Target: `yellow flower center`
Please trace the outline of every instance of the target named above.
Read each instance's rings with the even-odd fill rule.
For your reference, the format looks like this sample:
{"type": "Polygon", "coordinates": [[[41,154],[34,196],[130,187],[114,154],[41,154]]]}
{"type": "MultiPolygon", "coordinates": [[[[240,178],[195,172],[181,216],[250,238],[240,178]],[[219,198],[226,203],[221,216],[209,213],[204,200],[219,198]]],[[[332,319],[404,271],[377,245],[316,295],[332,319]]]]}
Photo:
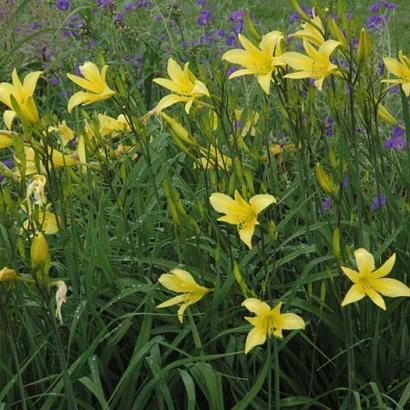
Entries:
{"type": "Polygon", "coordinates": [[[239,229],[243,229],[250,225],[250,224],[254,224],[255,219],[256,221],[256,216],[257,216],[255,212],[251,206],[249,206],[249,208],[245,214],[239,216],[238,230],[239,229]]]}

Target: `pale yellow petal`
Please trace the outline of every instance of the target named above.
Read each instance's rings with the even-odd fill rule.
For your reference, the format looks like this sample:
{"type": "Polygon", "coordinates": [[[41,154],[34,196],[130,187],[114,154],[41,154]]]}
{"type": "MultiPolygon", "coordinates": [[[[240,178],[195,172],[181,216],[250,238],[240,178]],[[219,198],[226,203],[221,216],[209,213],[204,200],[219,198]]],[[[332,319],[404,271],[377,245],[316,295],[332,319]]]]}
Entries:
{"type": "Polygon", "coordinates": [[[267,55],[271,56],[275,54],[276,55],[281,52],[280,44],[283,38],[283,34],[279,31],[273,31],[268,33],[263,36],[259,46],[262,51],[267,55]]]}
{"type": "Polygon", "coordinates": [[[177,313],[179,322],[182,323],[183,321],[183,316],[185,311],[190,304],[188,303],[183,303],[178,310],[178,312],[177,313]]]}
{"type": "Polygon", "coordinates": [[[17,115],[15,111],[9,110],[5,110],[3,114],[3,119],[6,126],[10,131],[12,127],[12,124],[16,116],[17,115]]]}
{"type": "Polygon", "coordinates": [[[191,99],[188,97],[181,96],[174,94],[169,94],[161,99],[157,105],[154,109],[156,113],[158,113],[167,108],[179,102],[186,102],[191,99]]]}
{"type": "Polygon", "coordinates": [[[233,79],[241,76],[248,75],[254,75],[255,73],[253,70],[249,69],[245,68],[247,69],[240,69],[232,73],[229,77],[229,79],[233,79]]]}
{"type": "Polygon", "coordinates": [[[183,303],[186,299],[186,295],[184,294],[180,295],[178,295],[156,306],[158,308],[164,308],[172,306],[178,304],[183,303]]]}
{"type": "Polygon", "coordinates": [[[37,82],[39,78],[42,74],[42,71],[35,71],[37,72],[32,72],[26,75],[24,79],[23,85],[24,91],[27,97],[33,95],[37,82]]]}
{"type": "Polygon", "coordinates": [[[270,314],[271,310],[270,306],[267,303],[260,300],[256,298],[247,298],[242,302],[241,306],[245,307],[247,309],[251,312],[259,316],[266,316],[270,314]]]}
{"type": "Polygon", "coordinates": [[[348,278],[354,283],[355,283],[358,281],[359,277],[359,273],[356,271],[347,267],[341,266],[342,271],[343,271],[348,278]]]}
{"type": "Polygon", "coordinates": [[[196,80],[194,84],[194,86],[191,92],[191,94],[195,94],[204,95],[209,97],[210,95],[208,90],[204,83],[198,80],[196,80]]]}
{"type": "Polygon", "coordinates": [[[354,284],[349,290],[346,295],[341,304],[342,308],[343,307],[347,305],[358,301],[362,299],[366,296],[366,294],[363,290],[362,287],[357,284],[354,284]]]}
{"type": "Polygon", "coordinates": [[[292,68],[294,69],[306,71],[312,71],[313,66],[313,62],[311,58],[303,54],[296,52],[287,52],[281,56],[281,59],[288,65],[292,68]]]}
{"type": "Polygon", "coordinates": [[[257,327],[254,327],[248,334],[246,339],[245,346],[245,354],[246,354],[256,346],[264,344],[266,340],[266,332],[265,332],[257,327]]]}
{"type": "Polygon", "coordinates": [[[239,65],[247,68],[251,68],[257,61],[254,56],[253,56],[248,52],[246,50],[240,49],[235,49],[227,51],[223,54],[222,59],[227,61],[233,64],[239,65]]]}
{"type": "Polygon", "coordinates": [[[249,201],[250,204],[254,210],[256,214],[258,214],[263,210],[272,204],[276,204],[277,202],[276,198],[274,196],[267,194],[260,194],[252,197],[249,201]]]}
{"type": "Polygon", "coordinates": [[[68,112],[71,113],[73,109],[74,108],[79,105],[83,104],[89,100],[89,93],[83,92],[84,91],[80,91],[71,96],[68,102],[68,112]]]}
{"type": "Polygon", "coordinates": [[[262,88],[265,93],[265,94],[269,95],[270,93],[270,89],[271,79],[272,73],[271,72],[266,75],[258,75],[257,78],[259,84],[262,88]]]}
{"type": "Polygon", "coordinates": [[[384,310],[386,310],[385,302],[384,301],[381,295],[374,290],[372,289],[367,289],[366,292],[367,296],[379,307],[384,310]]]}
{"type": "MultiPolygon", "coordinates": [[[[88,80],[93,85],[93,89],[91,91],[98,93],[102,92],[104,89],[106,85],[98,68],[94,63],[90,62],[85,63],[79,67],[79,69],[84,78],[88,80]]],[[[105,70],[106,72],[106,67],[105,70]]]]}
{"type": "Polygon", "coordinates": [[[210,197],[210,202],[213,208],[218,212],[227,214],[236,213],[238,210],[238,206],[234,199],[225,194],[221,193],[213,193],[210,197]]]}
{"type": "Polygon", "coordinates": [[[172,81],[168,79],[164,78],[156,78],[152,81],[155,83],[163,87],[168,89],[173,92],[177,93],[181,93],[182,90],[181,90],[179,86],[178,86],[172,81]]]}
{"type": "Polygon", "coordinates": [[[184,285],[185,291],[192,291],[196,289],[199,286],[189,272],[185,270],[176,268],[178,269],[174,269],[170,272],[184,285]]]}
{"type": "Polygon", "coordinates": [[[254,220],[247,222],[243,227],[239,228],[238,228],[240,239],[250,248],[248,249],[252,249],[252,238],[254,234],[255,226],[257,222],[255,218],[254,220]]]}
{"type": "Polygon", "coordinates": [[[161,284],[163,286],[169,290],[176,292],[184,292],[184,290],[181,286],[180,282],[178,280],[174,275],[168,273],[166,274],[162,274],[159,278],[158,280],[161,284]]]}
{"type": "Polygon", "coordinates": [[[375,269],[375,263],[373,255],[365,249],[364,248],[360,248],[354,251],[354,252],[357,268],[358,266],[358,271],[362,274],[367,274],[371,272],[375,269]]]}
{"type": "Polygon", "coordinates": [[[298,315],[293,313],[286,313],[281,315],[282,322],[281,324],[281,328],[285,330],[291,330],[304,329],[305,327],[305,323],[303,319],[298,315]]]}
{"type": "Polygon", "coordinates": [[[394,265],[396,258],[396,254],[394,253],[385,263],[371,274],[371,278],[381,278],[388,275],[391,271],[394,265]]]}
{"type": "Polygon", "coordinates": [[[319,50],[320,54],[324,55],[328,60],[330,56],[333,52],[341,43],[337,41],[333,40],[328,40],[320,46],[319,50]]]}
{"type": "Polygon", "coordinates": [[[381,294],[385,296],[392,297],[410,297],[410,288],[406,285],[398,280],[394,279],[386,278],[380,278],[372,282],[372,288],[381,294]]]}
{"type": "Polygon", "coordinates": [[[398,77],[402,77],[403,71],[403,66],[398,60],[391,58],[388,57],[383,59],[385,65],[388,71],[398,77]]]}

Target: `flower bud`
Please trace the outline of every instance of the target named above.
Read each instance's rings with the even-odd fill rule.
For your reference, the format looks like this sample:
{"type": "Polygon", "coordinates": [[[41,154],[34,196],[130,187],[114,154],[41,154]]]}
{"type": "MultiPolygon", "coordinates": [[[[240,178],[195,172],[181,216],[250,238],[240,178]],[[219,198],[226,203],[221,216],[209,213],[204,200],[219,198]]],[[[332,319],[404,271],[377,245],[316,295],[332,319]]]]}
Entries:
{"type": "Polygon", "coordinates": [[[382,119],[387,123],[394,126],[395,125],[396,125],[398,121],[397,120],[385,107],[385,106],[380,103],[379,103],[377,108],[378,110],[377,112],[379,117],[382,119]]]}
{"type": "Polygon", "coordinates": [[[327,193],[332,194],[336,194],[337,192],[337,188],[332,178],[322,167],[320,163],[317,163],[315,168],[316,178],[321,188],[327,193]]]}
{"type": "Polygon", "coordinates": [[[178,138],[183,142],[187,143],[191,145],[195,145],[196,141],[190,136],[188,131],[178,122],[175,119],[163,112],[161,112],[161,116],[170,127],[171,129],[178,138]]]}
{"type": "Polygon", "coordinates": [[[365,29],[363,28],[361,31],[358,48],[358,56],[359,62],[363,62],[368,58],[370,50],[370,46],[368,37],[365,29]]]}
{"type": "Polygon", "coordinates": [[[16,271],[15,270],[4,267],[4,268],[0,270],[0,282],[13,281],[15,281],[17,277],[16,271]]]}
{"type": "Polygon", "coordinates": [[[37,268],[42,266],[46,264],[49,259],[49,250],[47,241],[43,233],[39,232],[34,238],[31,245],[31,256],[32,264],[33,268],[37,268]]]}

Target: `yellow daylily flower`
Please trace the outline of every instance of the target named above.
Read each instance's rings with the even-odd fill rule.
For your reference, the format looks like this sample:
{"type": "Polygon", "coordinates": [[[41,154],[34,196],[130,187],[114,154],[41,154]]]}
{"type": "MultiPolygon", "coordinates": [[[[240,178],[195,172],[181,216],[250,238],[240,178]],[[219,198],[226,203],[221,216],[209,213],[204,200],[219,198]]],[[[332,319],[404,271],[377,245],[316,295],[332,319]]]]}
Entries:
{"type": "Polygon", "coordinates": [[[132,131],[131,130],[130,126],[125,116],[122,114],[115,118],[109,116],[104,114],[98,114],[99,128],[100,135],[103,137],[110,136],[115,136],[120,133],[124,133],[132,131]]]}
{"type": "Polygon", "coordinates": [[[339,72],[339,68],[330,61],[330,56],[333,52],[340,44],[339,42],[332,40],[325,41],[318,49],[312,46],[310,42],[304,39],[303,42],[307,55],[296,52],[287,52],[282,57],[285,62],[292,68],[298,71],[289,73],[284,76],[285,78],[298,79],[311,78],[315,80],[314,84],[320,91],[322,88],[324,79],[329,75],[334,74],[339,72]]]}
{"type": "Polygon", "coordinates": [[[249,203],[243,199],[239,192],[236,189],[234,199],[223,193],[213,193],[210,197],[211,204],[216,211],[226,214],[218,219],[218,221],[226,222],[230,224],[237,225],[240,238],[251,250],[252,248],[252,238],[254,234],[255,226],[260,223],[257,220],[257,215],[266,208],[277,201],[274,196],[267,194],[254,195],[249,201],[249,203]]]}
{"type": "Polygon", "coordinates": [[[267,303],[255,298],[249,298],[242,302],[242,305],[257,316],[244,318],[254,326],[247,336],[245,344],[245,354],[257,346],[264,344],[268,336],[274,336],[281,339],[283,330],[296,330],[305,328],[304,320],[298,315],[293,313],[281,313],[282,302],[278,303],[272,310],[267,303]]]}
{"type": "Polygon", "coordinates": [[[106,73],[109,66],[104,65],[101,72],[95,64],[91,62],[87,62],[79,67],[79,69],[83,77],[67,73],[67,77],[76,84],[87,91],[80,91],[72,95],[68,102],[68,111],[70,114],[74,107],[81,105],[88,105],[96,102],[105,100],[116,94],[107,84],[106,79],[106,73]]]}
{"type": "Polygon", "coordinates": [[[178,311],[178,319],[182,324],[184,312],[185,312],[186,308],[202,299],[205,295],[211,291],[211,289],[198,285],[190,273],[181,269],[174,269],[169,273],[160,275],[159,281],[163,286],[169,290],[182,294],[174,297],[158,305],[157,308],[163,308],[175,305],[180,303],[180,307],[178,311]]]}
{"type": "Polygon", "coordinates": [[[400,281],[395,279],[385,278],[391,271],[395,262],[396,255],[394,254],[379,268],[375,270],[375,263],[373,255],[365,249],[361,248],[354,251],[358,271],[342,266],[341,268],[345,275],[354,283],[347,293],[341,304],[343,306],[356,302],[367,296],[381,309],[386,310],[385,303],[381,295],[391,297],[402,297],[400,296],[410,297],[410,288],[400,281]]]}
{"type": "Polygon", "coordinates": [[[32,72],[26,75],[22,84],[15,68],[12,73],[12,84],[4,82],[0,84],[0,101],[11,109],[4,111],[3,118],[5,124],[8,129],[11,129],[13,120],[17,114],[13,106],[11,97],[14,97],[24,120],[34,124],[39,122],[39,115],[33,98],[33,94],[38,80],[42,73],[41,71],[32,72]]]}
{"type": "Polygon", "coordinates": [[[324,34],[323,36],[324,30],[323,25],[321,20],[319,16],[315,16],[308,22],[304,22],[302,25],[302,29],[290,35],[290,37],[300,38],[308,40],[316,45],[321,46],[325,41],[324,34]]]}
{"type": "MultiPolygon", "coordinates": [[[[56,168],[67,166],[71,166],[78,163],[77,159],[73,156],[64,154],[58,150],[54,150],[49,146],[49,153],[51,156],[51,161],[52,165],[56,168]]],[[[26,163],[26,167],[25,174],[26,176],[34,174],[40,172],[44,172],[44,167],[40,163],[40,170],[37,169],[35,158],[35,152],[32,147],[25,146],[24,148],[26,163]]],[[[15,158],[17,163],[19,163],[19,159],[15,158]]]]}
{"type": "Polygon", "coordinates": [[[15,270],[5,267],[0,270],[0,282],[13,281],[15,281],[17,278],[17,274],[15,270]]]}
{"type": "Polygon", "coordinates": [[[394,75],[399,78],[388,80],[382,80],[383,83],[397,84],[401,84],[403,91],[408,98],[410,95],[410,58],[404,55],[400,49],[399,54],[399,59],[388,58],[384,58],[383,60],[388,72],[394,75]]]}
{"type": "Polygon", "coordinates": [[[54,132],[58,133],[61,137],[62,139],[63,145],[65,145],[75,137],[75,133],[74,132],[67,124],[65,120],[62,120],[64,121],[60,123],[56,126],[53,126],[48,128],[48,132],[54,132]]]}
{"type": "Polygon", "coordinates": [[[194,100],[204,96],[211,97],[205,84],[198,80],[189,69],[189,63],[185,63],[183,70],[174,59],[169,58],[167,67],[167,71],[170,79],[164,78],[155,78],[153,81],[157,84],[173,92],[172,93],[162,98],[152,111],[155,113],[159,113],[166,108],[179,102],[184,102],[186,112],[188,115],[194,100]]]}
{"type": "Polygon", "coordinates": [[[9,147],[13,145],[13,141],[12,137],[17,134],[12,131],[6,130],[0,130],[0,149],[8,148],[9,147]]]}
{"type": "Polygon", "coordinates": [[[234,64],[240,65],[245,68],[236,71],[229,76],[229,80],[244,75],[255,75],[258,82],[266,94],[269,94],[272,74],[276,72],[278,66],[286,65],[280,57],[283,51],[282,46],[283,34],[278,31],[273,31],[264,35],[259,45],[259,49],[255,46],[245,37],[241,33],[237,36],[244,49],[235,49],[227,51],[223,54],[222,59],[234,64]]]}
{"type": "MultiPolygon", "coordinates": [[[[56,233],[59,231],[58,226],[57,219],[54,213],[47,211],[38,211],[38,225],[35,221],[35,229],[38,231],[42,231],[46,235],[51,235],[56,233]]],[[[23,229],[27,230],[29,227],[29,218],[23,222],[23,229]]]]}

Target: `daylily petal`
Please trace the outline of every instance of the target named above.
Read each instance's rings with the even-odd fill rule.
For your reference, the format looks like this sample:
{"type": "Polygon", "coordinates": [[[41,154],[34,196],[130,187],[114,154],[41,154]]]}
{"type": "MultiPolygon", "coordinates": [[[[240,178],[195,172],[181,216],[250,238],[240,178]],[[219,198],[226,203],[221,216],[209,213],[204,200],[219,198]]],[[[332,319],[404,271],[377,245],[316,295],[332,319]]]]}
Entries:
{"type": "Polygon", "coordinates": [[[341,43],[337,41],[333,40],[328,40],[320,46],[319,50],[320,54],[324,54],[328,59],[333,52],[341,43]]]}
{"type": "Polygon", "coordinates": [[[233,79],[241,76],[248,75],[252,75],[256,73],[253,70],[245,68],[246,69],[240,69],[232,73],[229,77],[229,79],[233,79]]]}
{"type": "Polygon", "coordinates": [[[238,39],[241,44],[245,50],[251,54],[253,56],[257,58],[260,58],[262,53],[261,52],[258,48],[254,45],[245,37],[240,33],[238,35],[238,39]]]}
{"type": "Polygon", "coordinates": [[[234,50],[229,50],[222,55],[222,59],[227,61],[233,64],[235,64],[249,68],[253,67],[252,66],[257,60],[245,50],[241,49],[232,49],[234,50]]]}
{"type": "Polygon", "coordinates": [[[247,353],[255,347],[259,345],[261,345],[265,343],[266,339],[266,333],[262,331],[258,327],[254,327],[248,334],[246,339],[245,346],[245,354],[247,353]]]}
{"type": "MultiPolygon", "coordinates": [[[[89,82],[93,84],[93,89],[89,90],[98,93],[102,93],[106,85],[102,77],[98,68],[94,63],[90,62],[86,62],[78,68],[81,73],[89,82]]],[[[104,67],[105,68],[104,73],[108,69],[104,67]]]]}
{"type": "Polygon", "coordinates": [[[259,75],[257,76],[257,80],[260,85],[265,93],[268,95],[270,94],[270,87],[272,74],[271,72],[266,75],[259,75]]]}
{"type": "Polygon", "coordinates": [[[398,77],[402,77],[403,70],[403,66],[400,62],[395,59],[387,57],[383,59],[383,61],[388,71],[394,75],[398,77]]]}
{"type": "Polygon", "coordinates": [[[375,291],[376,290],[371,289],[367,289],[366,293],[373,302],[379,307],[384,310],[386,310],[385,302],[384,301],[380,294],[375,291]]]}
{"type": "Polygon", "coordinates": [[[292,313],[285,313],[281,315],[282,321],[281,329],[288,330],[304,329],[305,327],[305,323],[303,319],[301,317],[296,314],[292,313]]]}
{"type": "Polygon", "coordinates": [[[354,284],[349,290],[346,295],[341,304],[342,308],[343,307],[347,305],[358,301],[362,299],[366,296],[366,294],[363,290],[362,287],[357,284],[354,284]]]}
{"type": "Polygon", "coordinates": [[[181,322],[179,323],[183,323],[183,316],[186,309],[187,309],[190,304],[191,303],[183,303],[178,310],[177,314],[178,316],[178,320],[181,322]]]}
{"type": "Polygon", "coordinates": [[[5,110],[3,114],[3,119],[6,126],[9,130],[12,128],[12,124],[14,119],[16,116],[17,115],[15,111],[9,110],[5,110]]]}
{"type": "Polygon", "coordinates": [[[357,282],[359,278],[359,274],[358,272],[347,267],[341,266],[342,271],[343,271],[348,278],[354,283],[356,283],[357,282]]]}
{"type": "Polygon", "coordinates": [[[307,71],[299,71],[295,72],[289,73],[284,76],[284,78],[295,79],[300,79],[311,78],[312,73],[307,71]]]}
{"type": "Polygon", "coordinates": [[[82,88],[86,89],[86,90],[91,92],[95,92],[95,87],[88,79],[75,75],[68,73],[67,72],[67,77],[73,82],[78,85],[82,88]]]}
{"type": "Polygon", "coordinates": [[[267,194],[260,194],[252,197],[249,201],[250,204],[253,208],[256,214],[258,214],[263,210],[272,204],[278,203],[275,197],[271,195],[267,194]]]}
{"type": "Polygon", "coordinates": [[[238,229],[240,238],[249,248],[250,249],[252,249],[252,236],[253,238],[256,222],[256,217],[255,220],[247,223],[241,228],[238,229]]]}
{"type": "Polygon", "coordinates": [[[217,220],[221,222],[225,222],[229,224],[237,225],[240,223],[241,223],[242,218],[241,215],[235,214],[228,214],[218,218],[217,220]]]}
{"type": "Polygon", "coordinates": [[[270,314],[271,310],[270,306],[265,302],[258,300],[260,299],[254,298],[247,298],[242,302],[241,306],[243,306],[249,310],[251,312],[259,316],[266,316],[270,314]]]}
{"type": "Polygon", "coordinates": [[[274,54],[276,55],[280,54],[281,51],[280,46],[281,41],[283,38],[283,34],[279,31],[273,31],[269,33],[268,33],[263,36],[259,46],[262,51],[266,54],[270,56],[274,54]]]}
{"type": "Polygon", "coordinates": [[[183,292],[184,290],[182,288],[180,283],[174,275],[168,273],[166,274],[162,274],[159,278],[158,280],[161,284],[163,286],[169,290],[176,292],[183,292]]]}
{"type": "Polygon", "coordinates": [[[388,275],[391,271],[394,265],[396,257],[396,256],[395,252],[383,265],[376,270],[372,272],[371,277],[372,279],[381,278],[388,275]]]}
{"type": "Polygon", "coordinates": [[[24,91],[27,97],[28,96],[32,96],[34,92],[37,82],[39,78],[42,74],[42,71],[37,71],[29,73],[25,76],[23,84],[24,91]]]}
{"type": "Polygon", "coordinates": [[[179,86],[176,85],[175,82],[165,78],[157,78],[153,79],[153,82],[163,87],[168,89],[173,92],[178,93],[181,91],[179,86]]]}
{"type": "Polygon", "coordinates": [[[323,83],[325,79],[325,77],[321,77],[321,78],[314,81],[314,84],[316,88],[320,91],[322,91],[323,87],[323,83]]]}
{"type": "Polygon", "coordinates": [[[303,54],[296,52],[287,52],[281,56],[282,60],[293,69],[311,71],[313,63],[312,59],[309,57],[303,54]]]}
{"type": "Polygon", "coordinates": [[[199,286],[196,282],[193,277],[188,271],[181,269],[176,268],[178,269],[173,269],[171,272],[183,285],[185,287],[185,291],[189,290],[189,291],[193,290],[199,286]]]}
{"type": "Polygon", "coordinates": [[[392,297],[410,297],[410,288],[406,285],[398,280],[394,279],[386,278],[381,278],[372,282],[372,288],[381,294],[385,296],[392,297]]]}
{"type": "Polygon", "coordinates": [[[157,114],[166,108],[179,102],[186,102],[191,99],[189,98],[191,97],[186,97],[174,94],[169,94],[161,99],[157,105],[154,109],[157,114]]]}
{"type": "Polygon", "coordinates": [[[228,214],[236,213],[238,210],[238,206],[234,199],[227,195],[222,193],[213,193],[210,197],[210,202],[213,208],[218,212],[228,214]]]}
{"type": "Polygon", "coordinates": [[[193,94],[197,94],[204,95],[209,97],[210,95],[208,90],[204,83],[198,80],[196,80],[194,84],[194,86],[191,92],[193,94]]]}
{"type": "Polygon", "coordinates": [[[373,255],[365,249],[364,248],[360,248],[354,251],[354,252],[356,263],[359,273],[363,274],[367,274],[371,272],[375,269],[375,263],[373,255]]]}
{"type": "Polygon", "coordinates": [[[68,102],[68,112],[71,113],[74,107],[75,108],[77,106],[82,104],[88,101],[89,97],[89,93],[83,92],[84,91],[80,91],[71,96],[68,102]]]}
{"type": "Polygon", "coordinates": [[[182,303],[186,300],[186,295],[184,294],[180,295],[178,295],[156,306],[158,308],[163,308],[171,306],[182,303]]]}

